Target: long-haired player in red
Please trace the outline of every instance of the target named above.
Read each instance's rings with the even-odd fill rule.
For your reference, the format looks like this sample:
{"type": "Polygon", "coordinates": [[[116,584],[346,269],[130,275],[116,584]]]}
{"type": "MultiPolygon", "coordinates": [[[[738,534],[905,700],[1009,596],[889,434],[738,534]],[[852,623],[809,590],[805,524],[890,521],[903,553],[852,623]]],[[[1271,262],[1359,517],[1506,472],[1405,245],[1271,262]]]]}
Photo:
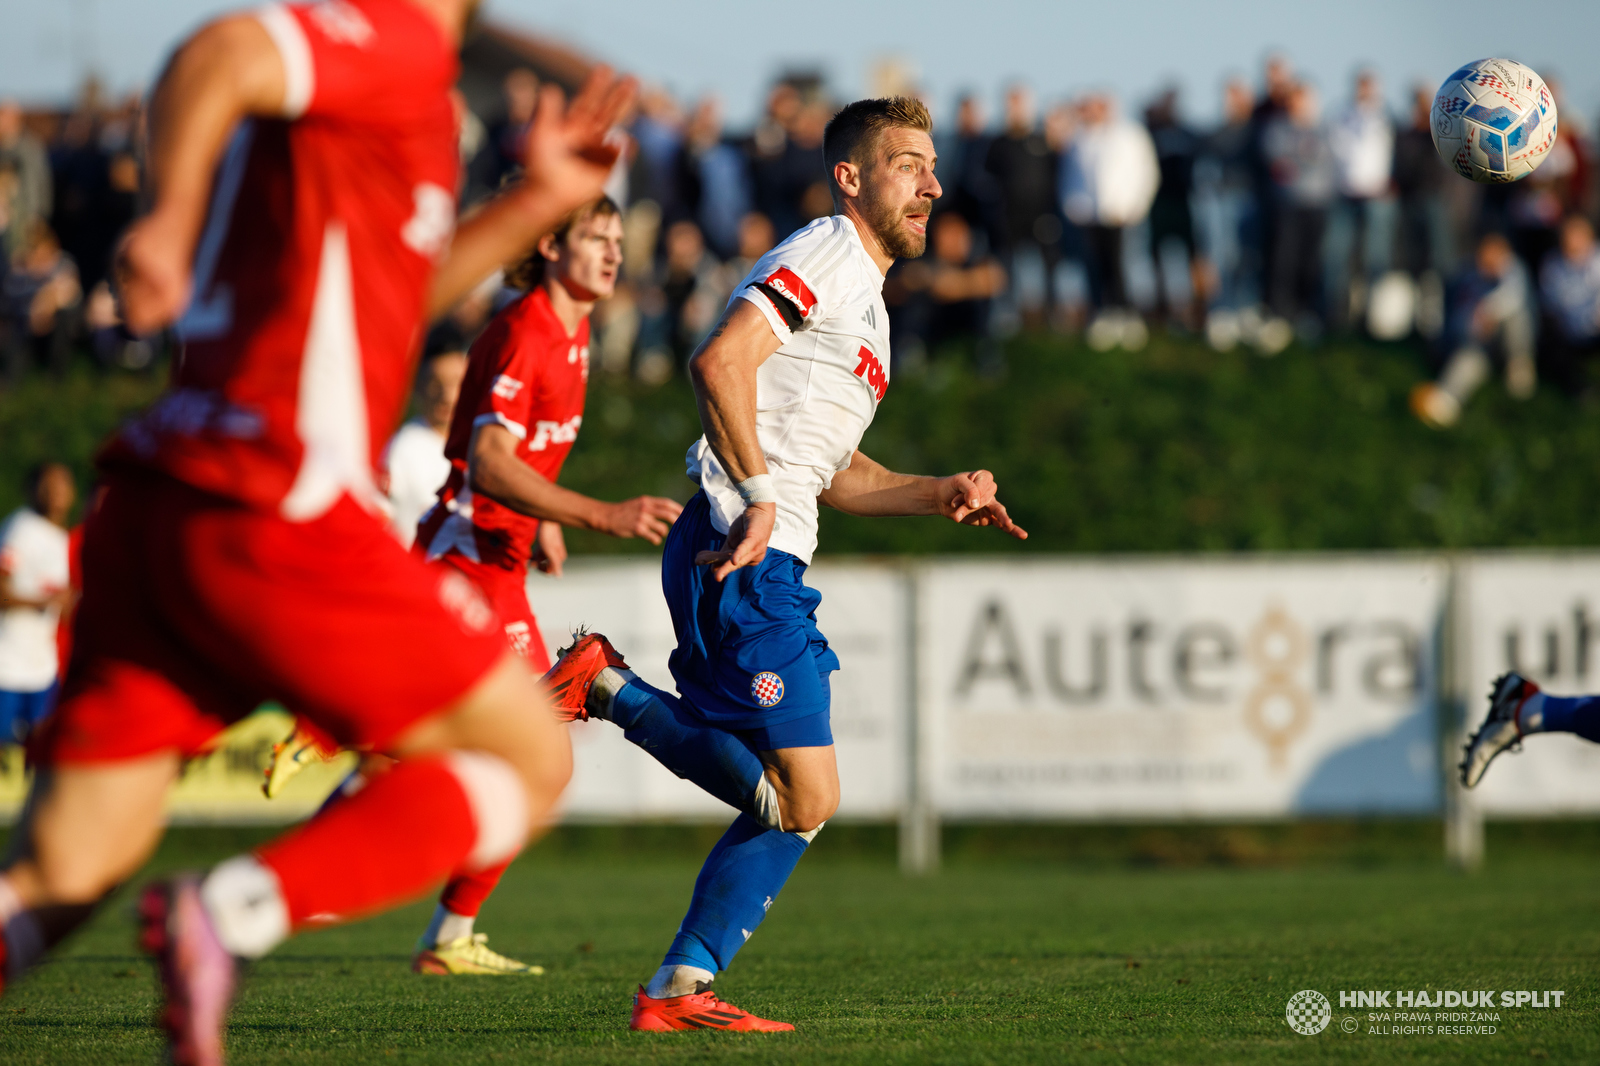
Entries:
{"type": "MultiPolygon", "coordinates": [[[[660,543],[681,508],[674,500],[646,495],[611,504],[563,488],[555,482],[581,427],[589,374],[589,315],[596,302],[613,294],[622,260],[622,224],[618,205],[604,196],[571,214],[507,275],[507,283],[527,293],[496,315],[473,345],[445,448],[452,469],[435,505],[420,521],[414,549],[430,560],[441,560],[468,576],[496,608],[509,646],[542,674],[551,663],[526,593],[529,563],[559,576],[566,553],[560,528],[569,526],[660,543]]],[[[416,947],[412,968],[424,973],[518,974],[532,968],[489,949],[484,934],[474,932],[474,919],[506,867],[502,865],[459,874],[448,881],[432,919],[416,947]]]]}
{"type": "Polygon", "coordinates": [[[144,946],[158,958],[173,1061],[218,1064],[238,959],[262,956],[298,928],[368,915],[412,897],[456,871],[491,867],[514,855],[542,822],[570,776],[571,747],[531,669],[508,649],[493,611],[469,580],[408,553],[385,530],[373,488],[374,459],[399,420],[424,323],[599,193],[619,150],[608,134],[631,106],[637,86],[598,69],[571,105],[547,88],[527,137],[524,179],[456,228],[459,163],[451,89],[471,0],[336,0],[270,6],[210,23],[175,52],[151,100],[150,212],[131,229],[121,248],[117,274],[126,322],[141,333],[175,322],[186,345],[167,394],[107,446],[100,461],[107,493],[87,524],[73,656],[56,713],[33,746],[39,773],[0,880],[0,950],[7,982],[23,974],[144,862],[161,835],[163,803],[184,761],[269,697],[293,707],[338,743],[397,756],[396,768],[301,827],[205,873],[156,883],[140,899],[144,946]]]}

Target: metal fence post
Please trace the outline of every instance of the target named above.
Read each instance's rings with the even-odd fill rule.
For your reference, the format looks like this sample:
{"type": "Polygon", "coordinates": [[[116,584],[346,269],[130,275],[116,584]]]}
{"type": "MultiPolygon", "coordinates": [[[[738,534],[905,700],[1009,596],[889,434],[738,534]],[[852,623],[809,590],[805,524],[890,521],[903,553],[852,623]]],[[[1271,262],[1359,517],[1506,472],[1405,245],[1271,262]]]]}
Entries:
{"type": "Polygon", "coordinates": [[[904,618],[902,624],[905,643],[905,791],[899,831],[899,861],[902,872],[911,875],[925,875],[937,870],[940,860],[940,821],[932,793],[928,729],[921,695],[919,601],[922,566],[911,566],[905,572],[904,618]]]}
{"type": "Polygon", "coordinates": [[[1484,857],[1484,814],[1471,793],[1461,786],[1457,769],[1467,729],[1466,714],[1472,680],[1470,596],[1471,563],[1454,554],[1447,561],[1449,570],[1445,611],[1441,634],[1439,724],[1441,769],[1444,776],[1445,856],[1451,865],[1469,872],[1481,867],[1484,857]]]}

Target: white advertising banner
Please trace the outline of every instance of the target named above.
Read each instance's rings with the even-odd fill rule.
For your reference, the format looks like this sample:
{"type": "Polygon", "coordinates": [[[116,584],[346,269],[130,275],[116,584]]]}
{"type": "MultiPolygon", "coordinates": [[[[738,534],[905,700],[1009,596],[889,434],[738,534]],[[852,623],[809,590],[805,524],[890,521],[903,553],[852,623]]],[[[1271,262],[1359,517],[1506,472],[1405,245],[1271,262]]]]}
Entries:
{"type": "Polygon", "coordinates": [[[919,695],[927,744],[920,763],[937,810],[947,817],[1274,817],[1302,813],[1436,812],[1440,804],[1440,769],[1434,714],[1437,630],[1447,586],[1446,564],[1425,558],[1323,558],[1299,561],[1280,559],[943,563],[923,569],[918,587],[919,695]]]}
{"type": "MultiPolygon", "coordinates": [[[[823,593],[817,622],[843,664],[832,677],[832,725],[841,780],[840,818],[887,819],[899,813],[905,791],[906,753],[907,632],[905,575],[889,568],[825,563],[808,568],[805,582],[823,593]]],[[[569,641],[571,628],[583,624],[608,636],[643,680],[675,695],[667,660],[676,643],[660,580],[659,564],[654,561],[573,562],[560,580],[535,573],[529,578],[529,598],[552,654],[569,641]]],[[[579,820],[732,818],[730,809],[688,781],[681,780],[624,738],[621,730],[606,721],[573,724],[574,777],[562,801],[562,817],[579,820]]]]}
{"type": "MultiPolygon", "coordinates": [[[[1461,569],[1467,604],[1467,642],[1470,668],[1466,700],[1466,730],[1477,728],[1488,708],[1486,696],[1494,677],[1513,668],[1557,696],[1600,692],[1600,558],[1592,554],[1473,556],[1461,569]]],[[[1600,811],[1600,747],[1570,734],[1528,737],[1522,752],[1501,754],[1471,796],[1486,814],[1511,816],[1592,813],[1600,811]]]]}

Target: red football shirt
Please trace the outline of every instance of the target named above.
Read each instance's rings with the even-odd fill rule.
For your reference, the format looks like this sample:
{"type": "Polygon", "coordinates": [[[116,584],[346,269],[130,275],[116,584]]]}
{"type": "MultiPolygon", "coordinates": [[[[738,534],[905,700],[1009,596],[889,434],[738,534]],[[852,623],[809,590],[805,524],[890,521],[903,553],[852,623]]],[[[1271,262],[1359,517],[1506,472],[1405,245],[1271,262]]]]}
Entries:
{"type": "Polygon", "coordinates": [[[315,519],[347,493],[366,505],[376,498],[371,471],[408,398],[428,282],[453,232],[459,166],[456,125],[448,94],[457,74],[457,61],[440,26],[409,0],[325,0],[319,3],[268,6],[256,12],[283,59],[287,93],[283,117],[241,122],[217,170],[207,222],[196,250],[193,297],[177,328],[184,344],[168,393],[114,439],[104,455],[105,465],[153,468],[199,488],[298,520],[315,519]]]}
{"type": "Polygon", "coordinates": [[[555,482],[581,427],[589,365],[589,323],[587,317],[569,337],[542,285],[501,311],[470,348],[468,368],[444,449],[452,469],[436,503],[419,523],[418,540],[432,559],[454,551],[473,561],[518,570],[526,567],[539,521],[472,492],[467,472],[472,436],[479,425],[498,424],[518,438],[516,456],[549,481],[555,482]]]}

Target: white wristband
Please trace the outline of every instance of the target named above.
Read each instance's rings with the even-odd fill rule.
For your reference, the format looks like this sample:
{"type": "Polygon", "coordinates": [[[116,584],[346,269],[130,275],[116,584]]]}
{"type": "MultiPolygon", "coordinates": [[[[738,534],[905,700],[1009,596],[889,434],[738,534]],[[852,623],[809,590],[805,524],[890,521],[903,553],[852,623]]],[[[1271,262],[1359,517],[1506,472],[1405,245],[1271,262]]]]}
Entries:
{"type": "Polygon", "coordinates": [[[761,503],[775,503],[779,500],[772,477],[769,473],[753,476],[737,484],[736,488],[746,505],[761,503]]]}

